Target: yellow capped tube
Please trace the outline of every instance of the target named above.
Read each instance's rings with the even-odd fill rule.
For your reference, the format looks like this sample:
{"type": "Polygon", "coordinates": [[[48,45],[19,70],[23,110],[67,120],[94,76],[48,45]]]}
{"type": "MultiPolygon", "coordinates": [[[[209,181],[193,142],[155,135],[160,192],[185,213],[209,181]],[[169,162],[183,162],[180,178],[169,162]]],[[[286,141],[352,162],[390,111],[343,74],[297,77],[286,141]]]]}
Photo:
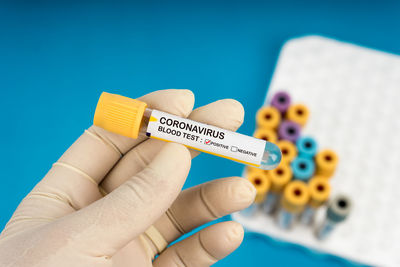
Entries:
{"type": "Polygon", "coordinates": [[[304,182],[296,180],[289,183],[287,187],[285,188],[281,204],[284,209],[292,213],[299,213],[303,210],[309,199],[309,193],[307,185],[304,182]]]}
{"type": "Polygon", "coordinates": [[[147,106],[145,102],[114,94],[103,92],[101,95],[96,108],[93,124],[100,127],[117,134],[136,139],[138,137],[147,106]]]}
{"type": "Polygon", "coordinates": [[[291,163],[295,157],[296,157],[298,152],[296,147],[292,142],[285,140],[281,140],[276,143],[277,145],[280,149],[282,153],[282,162],[289,163],[291,163]]]}
{"type": "Polygon", "coordinates": [[[277,128],[281,120],[281,116],[279,111],[274,107],[270,106],[266,106],[258,110],[256,117],[256,122],[258,127],[263,128],[268,128],[273,129],[277,128]]]}
{"type": "Polygon", "coordinates": [[[271,186],[270,191],[267,196],[263,204],[263,209],[266,214],[273,213],[276,209],[278,205],[280,196],[285,186],[289,183],[293,176],[291,168],[287,163],[281,163],[277,168],[268,172],[268,176],[271,182],[271,186]]]}
{"type": "Polygon", "coordinates": [[[286,116],[287,119],[296,123],[302,126],[304,126],[307,122],[309,117],[309,113],[310,113],[308,109],[305,105],[301,104],[293,104],[295,105],[291,105],[287,111],[286,116]]]}
{"type": "Polygon", "coordinates": [[[246,169],[246,176],[250,175],[249,174],[249,173],[254,172],[266,172],[263,170],[258,168],[247,166],[246,169]]]}
{"type": "Polygon", "coordinates": [[[270,181],[266,173],[262,172],[253,172],[248,175],[248,180],[253,184],[257,191],[254,203],[258,204],[262,203],[270,187],[270,181]]]}
{"type": "Polygon", "coordinates": [[[310,198],[309,205],[313,208],[317,208],[326,203],[326,202],[329,198],[331,190],[331,188],[328,180],[324,178],[318,177],[313,177],[309,182],[308,189],[309,187],[310,198]]]}
{"type": "Polygon", "coordinates": [[[319,151],[315,157],[316,167],[316,174],[325,177],[330,178],[334,173],[336,169],[339,160],[338,156],[334,151],[327,149],[319,151]]]}
{"type": "Polygon", "coordinates": [[[94,125],[98,126],[112,132],[131,138],[137,138],[140,133],[155,139],[183,144],[189,148],[239,162],[251,166],[266,170],[274,169],[281,162],[281,153],[279,149],[275,144],[270,142],[223,129],[213,126],[183,118],[160,111],[148,108],[146,103],[138,100],[118,95],[103,92],[98,102],[94,117],[94,125]]]}
{"type": "Polygon", "coordinates": [[[276,169],[268,171],[268,174],[271,181],[271,191],[276,193],[280,193],[282,192],[284,187],[289,183],[292,178],[293,174],[291,168],[288,164],[282,163],[281,163],[276,169]]]}
{"type": "Polygon", "coordinates": [[[281,208],[278,215],[278,224],[281,228],[286,229],[290,229],[292,226],[296,215],[302,212],[305,206],[309,200],[309,194],[307,185],[301,181],[297,180],[289,183],[284,190],[283,196],[281,200],[281,208]]]}
{"type": "Polygon", "coordinates": [[[252,171],[247,174],[247,179],[252,183],[256,190],[256,196],[253,204],[248,207],[240,212],[243,216],[253,216],[257,210],[259,206],[263,201],[270,187],[270,181],[265,171],[252,171]]]}
{"type": "Polygon", "coordinates": [[[309,203],[304,210],[302,214],[300,219],[303,224],[308,225],[312,223],[314,219],[315,213],[318,208],[327,202],[330,196],[331,188],[328,179],[321,177],[315,177],[310,180],[308,185],[310,197],[309,203]]]}
{"type": "Polygon", "coordinates": [[[255,132],[253,136],[256,138],[264,140],[269,142],[276,143],[278,138],[277,135],[276,131],[273,130],[268,128],[258,128],[255,132]]]}

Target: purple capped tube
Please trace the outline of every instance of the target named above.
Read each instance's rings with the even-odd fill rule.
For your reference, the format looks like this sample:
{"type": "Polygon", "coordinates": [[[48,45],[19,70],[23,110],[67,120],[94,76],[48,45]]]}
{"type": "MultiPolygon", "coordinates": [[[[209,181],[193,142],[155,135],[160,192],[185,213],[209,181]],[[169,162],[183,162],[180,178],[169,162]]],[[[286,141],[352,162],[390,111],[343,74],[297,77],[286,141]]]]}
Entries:
{"type": "Polygon", "coordinates": [[[286,112],[289,107],[291,103],[291,98],[289,94],[283,91],[280,91],[276,93],[275,94],[272,98],[271,102],[271,106],[275,107],[277,109],[283,114],[286,112]]]}
{"type": "Polygon", "coordinates": [[[281,123],[279,127],[278,134],[280,139],[287,140],[294,143],[296,142],[300,135],[300,131],[301,129],[300,125],[294,122],[285,120],[281,123]]]}

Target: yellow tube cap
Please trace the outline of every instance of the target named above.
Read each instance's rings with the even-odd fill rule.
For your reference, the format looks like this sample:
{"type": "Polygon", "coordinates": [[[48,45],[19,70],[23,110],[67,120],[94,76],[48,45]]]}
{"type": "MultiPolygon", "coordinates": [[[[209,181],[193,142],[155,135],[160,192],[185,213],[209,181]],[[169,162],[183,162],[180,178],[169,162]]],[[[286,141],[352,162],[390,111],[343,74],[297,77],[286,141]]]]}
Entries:
{"type": "Polygon", "coordinates": [[[326,149],[319,152],[318,152],[315,158],[317,170],[316,172],[318,176],[319,175],[327,177],[331,177],[334,173],[337,166],[339,160],[338,155],[332,150],[326,149]]]}
{"type": "Polygon", "coordinates": [[[306,123],[309,117],[310,112],[306,106],[302,104],[294,104],[296,105],[291,105],[287,111],[286,115],[287,119],[299,124],[303,127],[306,123]]]}
{"type": "Polygon", "coordinates": [[[276,143],[277,145],[280,149],[282,153],[282,162],[289,163],[291,163],[295,157],[296,157],[298,152],[296,147],[292,142],[285,140],[281,140],[276,143]]]}
{"type": "Polygon", "coordinates": [[[247,173],[246,171],[247,174],[254,172],[261,172],[263,173],[267,171],[264,170],[259,168],[248,166],[246,168],[247,173]]]}
{"type": "Polygon", "coordinates": [[[310,180],[308,185],[309,189],[310,197],[310,203],[309,203],[311,207],[316,208],[320,206],[325,203],[328,199],[330,195],[331,188],[328,179],[321,177],[316,176],[310,180]]]}
{"type": "Polygon", "coordinates": [[[279,111],[275,108],[271,106],[266,106],[268,107],[262,107],[262,108],[258,110],[256,117],[256,122],[258,126],[258,127],[267,128],[273,128],[271,129],[277,128],[281,120],[281,116],[279,111]]]}
{"type": "Polygon", "coordinates": [[[309,199],[309,194],[307,185],[304,182],[295,180],[289,183],[284,190],[283,198],[282,199],[282,206],[288,211],[292,213],[298,213],[302,211],[307,203],[309,199]]]}
{"type": "Polygon", "coordinates": [[[285,163],[281,163],[278,167],[272,170],[268,171],[268,174],[271,181],[271,191],[278,193],[282,191],[285,186],[289,183],[292,178],[293,174],[291,169],[289,165],[285,163]]]}
{"type": "Polygon", "coordinates": [[[100,97],[95,112],[93,124],[111,132],[132,138],[137,138],[139,133],[141,123],[147,104],[144,102],[119,95],[103,92],[100,97]]]}
{"type": "Polygon", "coordinates": [[[256,196],[254,202],[256,203],[262,203],[270,187],[270,181],[266,173],[260,172],[252,172],[248,174],[247,179],[253,184],[257,191],[256,196]]]}
{"type": "Polygon", "coordinates": [[[272,130],[273,129],[264,128],[260,128],[256,130],[253,136],[256,138],[261,139],[274,143],[276,142],[278,138],[277,135],[276,131],[272,130]]]}

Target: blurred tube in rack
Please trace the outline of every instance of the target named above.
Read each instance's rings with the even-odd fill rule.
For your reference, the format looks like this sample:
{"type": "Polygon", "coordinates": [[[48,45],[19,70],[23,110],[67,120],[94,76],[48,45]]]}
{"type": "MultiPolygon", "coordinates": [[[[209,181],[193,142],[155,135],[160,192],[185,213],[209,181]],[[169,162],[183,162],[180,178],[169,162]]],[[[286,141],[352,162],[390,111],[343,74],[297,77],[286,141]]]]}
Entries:
{"type": "Polygon", "coordinates": [[[297,150],[296,146],[292,143],[286,140],[281,140],[276,143],[282,153],[282,162],[288,164],[292,162],[293,160],[297,155],[297,150]]]}
{"type": "Polygon", "coordinates": [[[273,129],[277,128],[280,123],[281,119],[281,115],[279,111],[274,107],[270,106],[265,106],[258,110],[256,117],[256,122],[258,127],[261,128],[268,128],[273,129]]]}
{"type": "Polygon", "coordinates": [[[274,130],[267,128],[258,128],[255,132],[253,136],[256,138],[261,139],[262,139],[269,142],[276,143],[277,139],[277,134],[274,130]]]}
{"type": "Polygon", "coordinates": [[[275,107],[281,114],[285,114],[289,107],[291,103],[291,98],[289,94],[283,91],[282,91],[275,93],[271,100],[271,106],[275,107]]]}
{"type": "Polygon", "coordinates": [[[289,142],[295,143],[300,136],[300,132],[301,130],[300,125],[294,122],[286,120],[287,121],[284,121],[279,125],[278,134],[279,139],[284,140],[291,141],[289,142]]]}
{"type": "Polygon", "coordinates": [[[321,225],[317,227],[316,231],[316,235],[319,240],[323,240],[327,238],[339,223],[343,222],[348,216],[352,208],[352,204],[351,199],[347,196],[342,194],[333,198],[329,203],[325,219],[321,225]]]}
{"type": "Polygon", "coordinates": [[[309,116],[310,113],[308,109],[305,105],[301,104],[294,104],[289,107],[286,113],[286,119],[294,122],[298,124],[303,127],[307,123],[309,116]]]}
{"type": "Polygon", "coordinates": [[[266,173],[262,170],[257,169],[259,170],[254,169],[254,170],[248,172],[247,177],[247,178],[253,185],[256,189],[256,196],[253,204],[247,208],[241,211],[241,214],[245,216],[253,216],[257,210],[260,205],[264,200],[270,187],[270,181],[266,173]]]}
{"type": "Polygon", "coordinates": [[[304,137],[299,138],[296,143],[297,148],[299,156],[312,159],[316,154],[318,149],[318,147],[317,143],[314,138],[308,136],[304,136],[304,137]]]}
{"type": "Polygon", "coordinates": [[[327,149],[319,151],[315,157],[316,167],[316,174],[327,178],[331,177],[334,173],[336,169],[338,162],[339,161],[338,156],[334,151],[327,149]]]}
{"type": "Polygon", "coordinates": [[[315,164],[313,160],[311,159],[301,157],[297,157],[292,161],[291,166],[293,171],[293,175],[294,179],[296,179],[301,180],[306,182],[307,181],[314,175],[315,171],[315,164]]]}
{"type": "Polygon", "coordinates": [[[267,195],[263,204],[263,208],[264,212],[268,214],[274,212],[276,209],[283,190],[285,186],[289,183],[292,178],[292,170],[288,164],[281,163],[276,169],[268,171],[268,176],[271,184],[269,192],[267,195]]]}
{"type": "Polygon", "coordinates": [[[283,195],[281,201],[281,207],[278,214],[277,220],[279,228],[286,229],[290,229],[293,225],[294,220],[298,214],[302,212],[309,199],[308,187],[305,182],[299,181],[292,181],[285,187],[283,195]]]}
{"type": "Polygon", "coordinates": [[[314,221],[314,217],[317,209],[326,203],[330,195],[331,189],[328,179],[321,177],[313,177],[309,182],[308,186],[310,197],[309,203],[308,204],[302,213],[300,219],[301,222],[306,225],[310,225],[314,221]]]}

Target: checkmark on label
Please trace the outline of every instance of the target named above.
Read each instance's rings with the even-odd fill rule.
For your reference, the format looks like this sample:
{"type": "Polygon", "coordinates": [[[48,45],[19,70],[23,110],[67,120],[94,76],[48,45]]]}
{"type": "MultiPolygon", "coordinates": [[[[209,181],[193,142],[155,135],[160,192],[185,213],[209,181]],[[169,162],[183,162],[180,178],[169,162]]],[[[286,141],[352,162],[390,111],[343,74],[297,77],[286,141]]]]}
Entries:
{"type": "Polygon", "coordinates": [[[211,143],[211,140],[207,139],[206,138],[204,143],[208,145],[212,144],[211,143]]]}

